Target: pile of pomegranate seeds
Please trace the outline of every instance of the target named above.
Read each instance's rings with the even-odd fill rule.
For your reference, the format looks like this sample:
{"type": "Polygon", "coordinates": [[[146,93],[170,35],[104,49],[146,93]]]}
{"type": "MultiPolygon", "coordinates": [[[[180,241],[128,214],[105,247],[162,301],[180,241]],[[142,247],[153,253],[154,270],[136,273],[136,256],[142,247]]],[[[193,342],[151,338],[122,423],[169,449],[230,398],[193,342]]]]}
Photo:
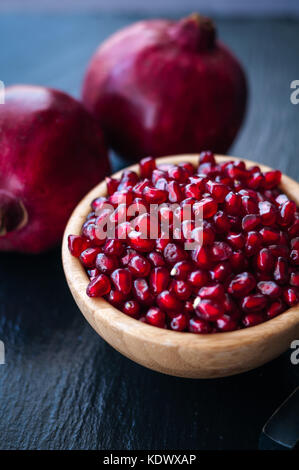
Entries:
{"type": "Polygon", "coordinates": [[[299,213],[295,203],[278,189],[281,177],[280,171],[261,172],[258,166],[247,169],[243,161],[225,161],[217,164],[212,153],[207,151],[200,154],[198,168],[186,162],[175,165],[164,164],[157,167],[154,158],[148,157],[140,161],[140,177],[133,171],[125,170],[120,179],[107,178],[107,196],[98,198],[93,201],[80,236],[69,235],[69,249],[72,255],[79,258],[90,279],[87,289],[87,296],[102,297],[129,316],[157,327],[203,334],[235,330],[256,325],[275,317],[299,302],[299,213]],[[111,237],[108,226],[114,226],[114,233],[111,237]]]}

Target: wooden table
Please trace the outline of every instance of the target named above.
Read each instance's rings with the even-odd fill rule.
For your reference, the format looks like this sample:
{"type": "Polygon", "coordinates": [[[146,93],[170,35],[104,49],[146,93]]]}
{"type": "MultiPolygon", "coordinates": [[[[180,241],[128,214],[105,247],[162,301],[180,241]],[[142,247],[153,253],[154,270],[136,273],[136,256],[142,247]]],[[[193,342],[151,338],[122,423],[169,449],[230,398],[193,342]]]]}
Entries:
{"type": "MultiPolygon", "coordinates": [[[[210,381],[181,379],[158,374],[134,364],[115,351],[96,335],[79,312],[66,285],[62,269],[59,250],[40,256],[32,257],[1,253],[0,274],[0,338],[6,345],[6,365],[0,366],[0,449],[243,449],[256,448],[261,427],[272,412],[299,382],[299,367],[290,363],[291,350],[275,361],[259,369],[240,376],[210,381]]],[[[299,107],[290,103],[290,82],[299,78],[299,22],[292,20],[263,20],[218,18],[219,36],[235,51],[245,65],[249,79],[250,99],[246,122],[230,153],[256,160],[280,169],[295,179],[299,180],[299,107]]],[[[66,15],[54,14],[2,14],[0,18],[0,78],[7,85],[14,83],[35,83],[59,88],[78,96],[84,69],[97,44],[117,29],[139,18],[132,16],[112,16],[96,14],[66,15]]],[[[114,171],[127,163],[113,155],[114,171]]]]}

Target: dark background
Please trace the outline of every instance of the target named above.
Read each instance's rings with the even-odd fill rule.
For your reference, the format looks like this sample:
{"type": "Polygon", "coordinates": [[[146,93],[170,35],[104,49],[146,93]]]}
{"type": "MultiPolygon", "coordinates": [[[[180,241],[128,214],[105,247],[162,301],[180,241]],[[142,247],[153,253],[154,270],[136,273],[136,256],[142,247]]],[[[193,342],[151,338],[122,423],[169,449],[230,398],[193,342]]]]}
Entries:
{"type": "MultiPolygon", "coordinates": [[[[62,269],[59,250],[40,256],[32,257],[1,253],[0,260],[0,339],[5,342],[7,364],[0,366],[0,449],[257,449],[259,433],[265,421],[286,396],[298,385],[299,367],[290,363],[291,350],[268,365],[243,375],[217,380],[188,380],[158,374],[133,363],[112,349],[92,330],[78,310],[67,287],[62,269]]],[[[293,18],[231,18],[227,16],[216,18],[220,36],[233,50],[244,64],[249,78],[250,99],[246,121],[230,153],[255,160],[280,169],[295,179],[299,178],[298,152],[299,136],[299,107],[290,103],[290,82],[299,78],[299,22],[293,18]]],[[[14,13],[0,13],[0,78],[7,85],[14,83],[33,83],[60,88],[79,97],[82,76],[88,61],[98,43],[117,29],[141,17],[133,14],[71,13],[14,13]]],[[[113,155],[113,170],[125,166],[125,162],[113,155]]]]}

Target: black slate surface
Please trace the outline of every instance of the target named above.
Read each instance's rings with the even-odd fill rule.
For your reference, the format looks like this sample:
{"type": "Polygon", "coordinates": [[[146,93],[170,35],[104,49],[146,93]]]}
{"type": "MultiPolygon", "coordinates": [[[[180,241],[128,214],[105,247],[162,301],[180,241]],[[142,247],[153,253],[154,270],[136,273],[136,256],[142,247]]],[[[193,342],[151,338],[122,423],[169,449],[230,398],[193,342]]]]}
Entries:
{"type": "MultiPolygon", "coordinates": [[[[66,286],[60,260],[60,251],[56,250],[45,255],[33,257],[10,254],[0,254],[0,340],[4,341],[6,349],[6,364],[0,366],[0,449],[257,449],[259,433],[265,421],[286,396],[298,385],[299,367],[291,364],[289,351],[268,365],[240,376],[216,380],[188,380],[166,376],[147,370],[123,357],[109,346],[92,330],[78,310],[66,286]]],[[[298,152],[299,136],[299,107],[290,103],[290,82],[299,78],[299,21],[283,19],[279,20],[217,19],[220,35],[242,60],[249,75],[250,99],[247,120],[230,153],[257,160],[278,168],[294,178],[299,178],[298,152]]],[[[118,28],[138,19],[134,16],[10,14],[1,14],[0,19],[0,78],[6,85],[14,83],[35,83],[60,88],[78,96],[84,68],[98,43],[118,28]]],[[[113,156],[113,169],[123,167],[126,162],[113,156]]]]}

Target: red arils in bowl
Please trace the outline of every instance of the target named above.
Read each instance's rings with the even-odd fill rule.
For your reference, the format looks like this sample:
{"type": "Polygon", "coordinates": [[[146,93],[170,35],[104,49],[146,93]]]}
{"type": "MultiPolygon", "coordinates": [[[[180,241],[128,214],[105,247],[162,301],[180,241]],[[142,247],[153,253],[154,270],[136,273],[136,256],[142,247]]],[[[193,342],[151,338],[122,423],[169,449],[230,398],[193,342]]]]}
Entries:
{"type": "Polygon", "coordinates": [[[105,296],[105,299],[125,314],[148,324],[175,331],[202,334],[233,331],[253,326],[273,318],[299,303],[299,273],[298,269],[299,243],[298,231],[294,227],[299,216],[296,204],[279,191],[280,172],[262,173],[259,168],[247,169],[243,162],[226,160],[218,165],[212,152],[203,152],[200,156],[198,169],[190,164],[158,164],[149,156],[140,162],[140,176],[128,170],[119,178],[109,178],[107,196],[95,199],[83,225],[81,235],[69,235],[69,252],[80,260],[90,280],[86,293],[91,297],[105,296]],[[111,228],[116,228],[117,237],[112,237],[111,228]],[[130,194],[137,188],[138,199],[130,194]],[[167,182],[157,187],[161,178],[167,182]],[[190,189],[194,184],[198,191],[192,189],[192,197],[190,189]],[[125,225],[125,230],[117,230],[125,225]]]}

